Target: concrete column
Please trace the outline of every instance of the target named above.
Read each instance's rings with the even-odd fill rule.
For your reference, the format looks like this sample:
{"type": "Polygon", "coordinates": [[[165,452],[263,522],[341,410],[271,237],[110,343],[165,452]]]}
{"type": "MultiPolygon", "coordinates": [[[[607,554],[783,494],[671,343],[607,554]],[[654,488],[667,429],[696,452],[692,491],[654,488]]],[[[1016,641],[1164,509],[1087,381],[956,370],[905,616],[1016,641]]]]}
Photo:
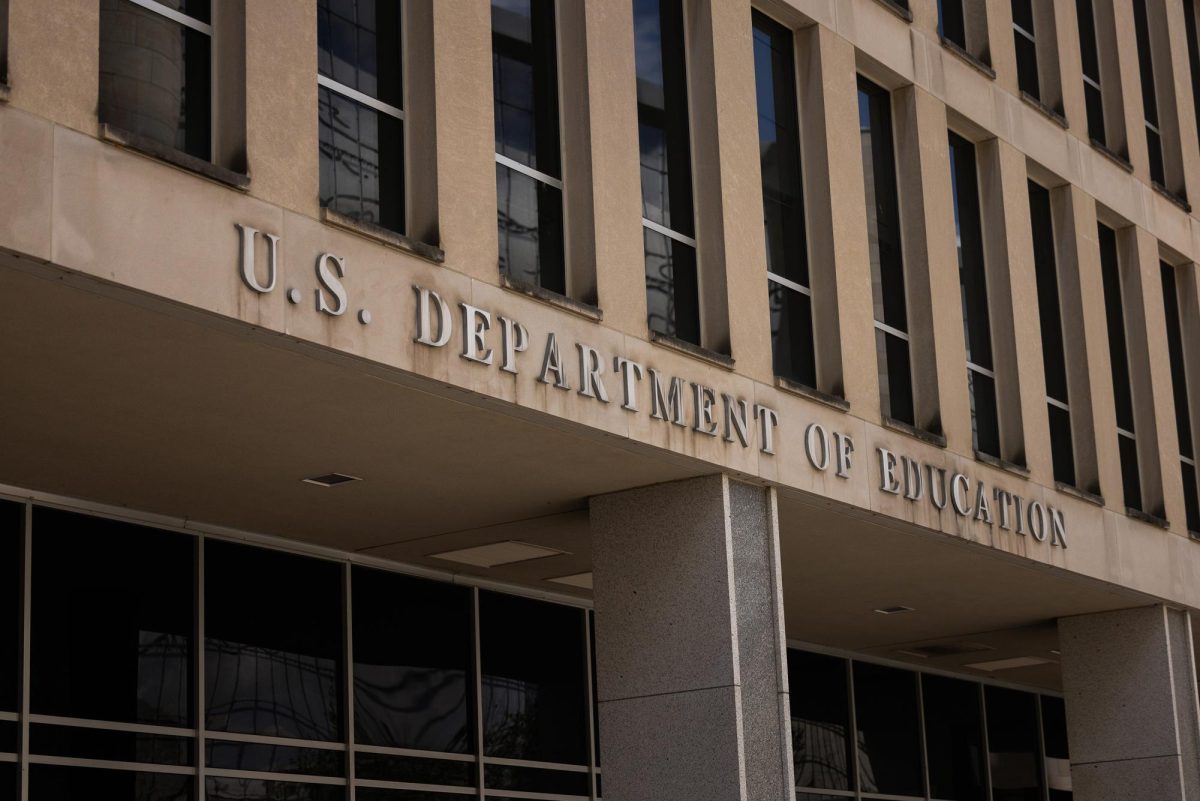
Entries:
{"type": "Polygon", "coordinates": [[[716,475],[596,497],[590,503],[596,622],[597,679],[605,798],[614,801],[792,800],[793,791],[775,491],[716,475]]]}
{"type": "Polygon", "coordinates": [[[1075,801],[1150,799],[1158,801],[1193,801],[1200,798],[1200,717],[1197,710],[1197,679],[1191,629],[1188,612],[1157,606],[1059,619],[1058,623],[1075,801]]]}

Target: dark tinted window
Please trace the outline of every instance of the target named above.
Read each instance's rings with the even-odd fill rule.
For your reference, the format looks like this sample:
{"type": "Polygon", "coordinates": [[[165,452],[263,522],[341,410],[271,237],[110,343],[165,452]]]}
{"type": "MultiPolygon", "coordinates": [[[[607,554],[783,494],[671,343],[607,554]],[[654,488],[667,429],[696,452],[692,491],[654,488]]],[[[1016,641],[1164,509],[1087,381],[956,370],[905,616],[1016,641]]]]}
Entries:
{"type": "Polygon", "coordinates": [[[318,70],[327,83],[318,87],[318,116],[320,171],[320,204],[360,221],[403,232],[405,215],[402,105],[401,31],[400,4],[387,0],[318,0],[318,70]],[[358,92],[378,101],[372,106],[353,99],[347,90],[358,92]]]}
{"type": "Polygon", "coordinates": [[[988,685],[985,689],[988,741],[993,801],[1039,801],[1043,798],[1036,696],[1023,692],[988,685]]]}
{"type": "Polygon", "coordinates": [[[560,149],[556,46],[555,6],[553,0],[491,0],[496,153],[530,169],[526,173],[502,163],[497,165],[499,254],[501,270],[515,280],[564,294],[565,284],[560,149]]]}
{"type": "Polygon", "coordinates": [[[1196,16],[1195,0],[1183,0],[1185,27],[1188,49],[1190,82],[1193,94],[1193,109],[1198,131],[1200,129],[1200,39],[1198,35],[1196,16]]]}
{"type": "Polygon", "coordinates": [[[1093,0],[1076,0],[1076,7],[1080,41],[1081,57],[1088,128],[1088,133],[1091,140],[1102,144],[1106,144],[1106,139],[1097,40],[1093,4],[1093,0]]]}
{"type": "Polygon", "coordinates": [[[479,592],[484,751],[487,756],[584,765],[588,762],[587,742],[587,702],[583,612],[579,609],[496,593],[479,592]]]}
{"type": "Polygon", "coordinates": [[[1144,1],[1132,3],[1138,54],[1139,70],[1141,84],[1151,180],[1161,186],[1165,185],[1164,164],[1155,86],[1154,64],[1146,5],[1144,1]]]}
{"type": "MultiPolygon", "coordinates": [[[[211,35],[127,0],[100,0],[99,121],[205,160],[211,158],[211,35]]],[[[197,26],[207,27],[209,15],[207,2],[194,1],[183,4],[187,14],[197,26]]]]}
{"type": "Polygon", "coordinates": [[[1178,289],[1178,278],[1175,268],[1165,263],[1160,263],[1166,329],[1172,377],[1172,383],[1178,441],[1183,470],[1185,504],[1188,528],[1192,531],[1200,531],[1200,499],[1195,476],[1191,405],[1188,388],[1178,289]]]}
{"type": "Polygon", "coordinates": [[[1014,40],[1017,63],[1019,89],[1031,96],[1040,99],[1040,88],[1032,0],[1011,0],[1014,31],[1014,40]]]}
{"type": "Polygon", "coordinates": [[[1121,269],[1118,256],[1116,234],[1112,229],[1098,223],[1098,236],[1111,366],[1118,433],[1118,440],[1126,507],[1141,509],[1141,497],[1135,425],[1123,306],[1121,269]]]}
{"type": "Polygon", "coordinates": [[[939,22],[939,33],[943,38],[952,42],[961,48],[966,49],[965,21],[963,4],[964,0],[938,0],[939,22]]]}
{"type": "Polygon", "coordinates": [[[346,791],[345,786],[318,784],[308,784],[244,778],[206,777],[206,801],[346,801],[346,791]]]}
{"type": "Polygon", "coordinates": [[[845,659],[789,649],[787,657],[794,774],[797,787],[844,790],[853,789],[849,705],[848,666],[845,659]]]}
{"type": "Polygon", "coordinates": [[[472,673],[471,591],[466,588],[356,566],[353,570],[352,590],[355,709],[355,741],[369,745],[464,753],[474,751],[473,715],[468,688],[472,673]]]}
{"type": "Polygon", "coordinates": [[[24,510],[21,504],[0,501],[0,642],[9,643],[0,659],[0,711],[14,712],[19,710],[20,689],[19,670],[20,650],[17,646],[21,639],[22,616],[21,612],[23,577],[22,543],[24,522],[24,510]]]}
{"type": "Polygon", "coordinates": [[[342,663],[343,639],[340,565],[322,560],[211,539],[205,545],[206,612],[205,673],[208,729],[331,741],[342,741],[342,663]]]}
{"type": "Polygon", "coordinates": [[[1040,696],[1043,732],[1043,745],[1045,756],[1045,769],[1050,801],[1069,801],[1073,796],[1071,778],[1065,707],[1063,699],[1049,696],[1040,696]]]}
{"type": "Polygon", "coordinates": [[[927,674],[921,677],[924,709],[930,793],[933,798],[960,801],[986,801],[986,767],[984,762],[983,725],[979,684],[927,674]]]}
{"type": "Polygon", "coordinates": [[[35,764],[30,766],[29,801],[73,801],[77,799],[136,799],[140,801],[190,801],[193,797],[194,776],[145,772],[136,773],[116,770],[57,766],[35,764]]]}
{"type": "Polygon", "coordinates": [[[194,622],[194,539],[189,536],[46,508],[34,510],[31,649],[31,709],[34,713],[184,727],[192,724],[192,634],[194,622]]]}
{"type": "Polygon", "coordinates": [[[920,740],[916,674],[910,671],[855,661],[853,668],[860,786],[863,792],[897,795],[924,796],[920,740]]]}

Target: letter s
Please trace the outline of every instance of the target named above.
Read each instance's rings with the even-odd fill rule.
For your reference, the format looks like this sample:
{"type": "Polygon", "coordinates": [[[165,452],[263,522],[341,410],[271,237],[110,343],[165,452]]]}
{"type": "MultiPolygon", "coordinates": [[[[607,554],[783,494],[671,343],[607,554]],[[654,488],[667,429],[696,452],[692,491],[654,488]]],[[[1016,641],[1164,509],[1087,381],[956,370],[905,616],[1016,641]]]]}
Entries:
{"type": "Polygon", "coordinates": [[[347,293],[339,278],[345,277],[345,266],[344,259],[329,253],[323,253],[317,261],[317,274],[321,287],[315,290],[317,311],[340,317],[346,311],[348,304],[347,293]],[[331,293],[336,303],[333,307],[328,304],[325,297],[326,292],[331,293]]]}

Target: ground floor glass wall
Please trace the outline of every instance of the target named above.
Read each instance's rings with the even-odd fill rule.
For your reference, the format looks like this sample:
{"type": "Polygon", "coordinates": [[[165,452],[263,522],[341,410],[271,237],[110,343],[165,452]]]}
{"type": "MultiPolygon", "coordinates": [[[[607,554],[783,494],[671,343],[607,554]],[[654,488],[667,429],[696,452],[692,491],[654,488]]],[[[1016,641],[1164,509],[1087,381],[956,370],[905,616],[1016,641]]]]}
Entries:
{"type": "Polygon", "coordinates": [[[94,798],[146,801],[454,801],[458,799],[587,799],[599,795],[588,610],[215,537],[168,531],[42,506],[0,502],[0,641],[26,647],[0,649],[0,801],[21,798],[20,762],[26,760],[29,801],[94,798]]]}

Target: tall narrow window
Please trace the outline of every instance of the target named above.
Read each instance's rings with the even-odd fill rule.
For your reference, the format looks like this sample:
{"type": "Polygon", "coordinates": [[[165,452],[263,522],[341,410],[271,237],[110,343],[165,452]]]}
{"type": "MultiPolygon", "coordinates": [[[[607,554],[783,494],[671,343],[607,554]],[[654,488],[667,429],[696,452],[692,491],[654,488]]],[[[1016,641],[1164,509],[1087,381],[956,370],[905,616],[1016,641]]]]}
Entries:
{"type": "Polygon", "coordinates": [[[400,4],[386,0],[317,0],[318,22],[318,113],[321,205],[338,214],[401,233],[405,232],[405,185],[400,4]]]}
{"type": "Polygon", "coordinates": [[[1038,721],[1037,696],[1016,690],[994,686],[984,686],[992,798],[996,801],[1041,801],[1045,798],[1044,781],[1039,742],[1041,738],[1038,721]]]}
{"type": "Polygon", "coordinates": [[[212,159],[211,45],[212,33],[209,0],[178,0],[160,3],[153,0],[102,0],[100,5],[99,120],[122,131],[207,161],[212,159]]]}
{"type": "Polygon", "coordinates": [[[1098,232],[1109,344],[1111,375],[1112,373],[1120,461],[1126,508],[1142,510],[1142,500],[1135,421],[1126,335],[1121,273],[1118,255],[1116,233],[1111,228],[1098,223],[1098,232]]]}
{"type": "Polygon", "coordinates": [[[1162,136],[1159,124],[1158,102],[1155,86],[1155,73],[1149,25],[1145,0],[1139,0],[1133,3],[1133,9],[1144,114],[1144,121],[1147,141],[1150,175],[1153,183],[1163,188],[1166,184],[1165,177],[1162,136]]]}
{"type": "Polygon", "coordinates": [[[1036,99],[1042,99],[1038,67],[1033,0],[1012,0],[1011,4],[1019,89],[1036,99]]]}
{"type": "Polygon", "coordinates": [[[1085,101],[1089,136],[1092,141],[1103,145],[1107,144],[1096,22],[1092,0],[1076,0],[1085,101]]]}
{"type": "Polygon", "coordinates": [[[849,672],[846,660],[830,656],[789,649],[787,655],[787,665],[790,688],[790,706],[794,775],[797,789],[826,790],[853,790],[854,784],[849,692],[849,672]]]}
{"type": "Polygon", "coordinates": [[[1076,482],[1062,313],[1055,253],[1054,230],[1049,190],[1031,181],[1028,185],[1029,198],[1046,390],[1046,398],[1055,481],[1074,486],[1076,482]]]}
{"type": "Polygon", "coordinates": [[[981,225],[975,145],[951,131],[949,137],[951,174],[963,314],[964,335],[967,349],[967,378],[970,397],[975,451],[1001,458],[997,400],[993,359],[987,282],[981,225]]]}
{"type": "Polygon", "coordinates": [[[563,193],[560,140],[555,7],[553,0],[492,0],[494,104],[500,270],[512,280],[566,295],[564,259],[563,193]]]}
{"type": "Polygon", "coordinates": [[[874,322],[881,393],[881,409],[885,417],[912,425],[916,424],[914,407],[907,304],[903,261],[890,93],[860,76],[858,80],[858,100],[873,294],[874,322]]]}
{"type": "Polygon", "coordinates": [[[633,0],[634,13],[638,110],[648,321],[651,330],[700,345],[699,293],[698,285],[684,26],[682,0],[633,0]]]}
{"type": "Polygon", "coordinates": [[[964,6],[964,0],[938,0],[938,9],[939,13],[938,32],[941,37],[957,45],[963,50],[967,48],[966,25],[966,18],[964,6]]]}
{"type": "Polygon", "coordinates": [[[1183,0],[1185,27],[1188,46],[1190,84],[1192,89],[1193,109],[1198,132],[1200,129],[1200,42],[1195,4],[1197,0],[1183,0]]]}
{"type": "Polygon", "coordinates": [[[1187,523],[1189,531],[1200,534],[1200,488],[1198,484],[1191,412],[1191,395],[1189,391],[1182,329],[1177,270],[1168,264],[1160,262],[1165,314],[1165,321],[1171,369],[1175,410],[1187,523]]]}
{"type": "Polygon", "coordinates": [[[754,45],[760,151],[771,326],[775,374],[812,387],[817,386],[813,336],[812,295],[810,288],[799,141],[799,127],[792,31],[755,10],[753,14],[754,45]]]}

